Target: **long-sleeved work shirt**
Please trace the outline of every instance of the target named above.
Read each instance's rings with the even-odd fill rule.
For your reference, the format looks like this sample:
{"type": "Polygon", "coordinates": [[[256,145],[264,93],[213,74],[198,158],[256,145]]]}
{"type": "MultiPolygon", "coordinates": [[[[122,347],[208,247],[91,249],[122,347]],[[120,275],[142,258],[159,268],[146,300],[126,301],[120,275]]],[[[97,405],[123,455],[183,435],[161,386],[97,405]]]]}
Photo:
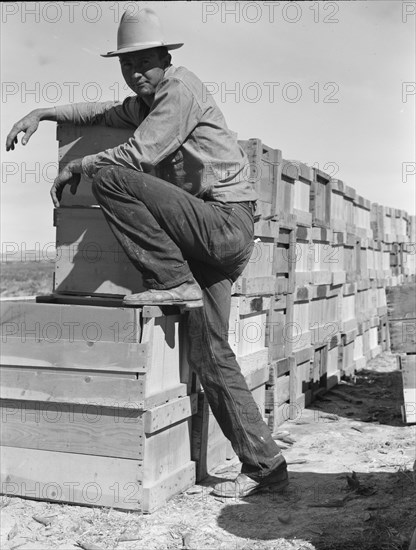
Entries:
{"type": "Polygon", "coordinates": [[[121,166],[144,172],[154,171],[157,176],[182,188],[194,195],[223,202],[253,201],[258,198],[249,177],[250,167],[245,153],[227,126],[223,115],[203,83],[187,68],[169,66],[156,89],[154,99],[150,108],[138,96],[128,97],[122,102],[80,103],[56,107],[57,122],[84,125],[101,125],[120,128],[130,128],[135,132],[128,141],[114,148],[83,158],[82,167],[84,174],[91,178],[102,167],[109,165],[121,166]]]}

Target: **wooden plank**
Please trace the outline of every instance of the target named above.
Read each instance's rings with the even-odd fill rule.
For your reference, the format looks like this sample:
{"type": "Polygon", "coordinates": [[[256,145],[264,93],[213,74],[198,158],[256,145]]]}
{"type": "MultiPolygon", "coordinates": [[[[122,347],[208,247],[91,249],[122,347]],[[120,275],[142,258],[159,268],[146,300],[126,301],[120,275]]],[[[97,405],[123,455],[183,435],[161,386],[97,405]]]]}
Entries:
{"type": "Polygon", "coordinates": [[[139,461],[119,458],[103,457],[29,449],[24,452],[19,448],[11,447],[1,447],[1,493],[5,494],[41,500],[64,502],[94,506],[103,506],[136,510],[140,509],[141,488],[142,474],[139,461]]]}
{"type": "Polygon", "coordinates": [[[173,496],[193,486],[196,480],[195,473],[195,462],[190,461],[168,475],[150,485],[144,484],[141,494],[141,508],[143,512],[151,513],[165,504],[173,496]]]}
{"type": "Polygon", "coordinates": [[[23,449],[33,449],[100,456],[144,459],[143,411],[133,409],[108,408],[95,405],[81,405],[17,401],[4,401],[1,405],[2,420],[1,445],[9,447],[15,447],[23,449]]]}
{"type": "Polygon", "coordinates": [[[27,449],[23,454],[19,448],[2,447],[1,493],[8,495],[34,499],[92,506],[103,506],[116,509],[137,510],[149,513],[166,503],[168,499],[193,485],[195,481],[195,463],[189,461],[157,480],[142,483],[143,470],[140,469],[140,462],[135,460],[101,457],[27,449]]]}
{"type": "Polygon", "coordinates": [[[142,377],[137,377],[135,373],[121,373],[116,374],[97,371],[77,371],[63,369],[20,367],[8,367],[2,366],[0,370],[1,380],[0,390],[2,399],[20,399],[26,401],[42,401],[50,403],[69,403],[82,405],[93,403],[100,406],[120,406],[124,403],[137,403],[143,400],[145,391],[142,377]]]}
{"type": "Polygon", "coordinates": [[[197,413],[197,395],[194,394],[188,397],[176,399],[162,405],[153,408],[145,412],[143,418],[144,433],[149,434],[165,428],[177,422],[179,422],[197,413]]]}
{"type": "Polygon", "coordinates": [[[402,409],[403,421],[408,424],[412,423],[416,423],[416,355],[403,355],[399,356],[402,373],[403,389],[404,402],[402,409]]]}
{"type": "Polygon", "coordinates": [[[189,382],[179,383],[169,387],[164,386],[163,379],[159,384],[158,391],[154,393],[154,388],[147,383],[146,374],[102,372],[98,371],[72,371],[68,369],[42,369],[26,367],[7,367],[1,366],[0,371],[1,380],[0,393],[2,399],[21,399],[27,402],[32,401],[44,401],[50,403],[69,403],[83,405],[94,404],[99,406],[114,407],[134,405],[143,410],[160,405],[170,400],[185,396],[189,393],[188,388],[189,382]]]}
{"type": "Polygon", "coordinates": [[[0,327],[3,343],[11,336],[21,338],[22,343],[32,339],[43,340],[54,342],[62,339],[70,342],[79,341],[96,341],[133,343],[141,341],[141,309],[134,309],[118,307],[105,307],[94,305],[77,305],[45,303],[11,302],[2,302],[0,306],[0,327]]]}
{"type": "Polygon", "coordinates": [[[152,475],[148,470],[146,479],[156,479],[167,467],[171,468],[176,459],[177,465],[189,459],[186,455],[189,442],[189,426],[187,421],[193,415],[195,399],[187,396],[165,404],[146,412],[140,409],[137,403],[123,403],[119,406],[105,407],[94,404],[78,405],[63,403],[53,403],[4,400],[1,405],[2,428],[1,444],[6,446],[83,454],[144,460],[144,468],[151,469],[152,475]]]}
{"type": "Polygon", "coordinates": [[[1,364],[8,366],[27,366],[47,368],[58,368],[126,372],[145,372],[150,367],[147,360],[148,348],[147,343],[100,342],[86,341],[72,341],[59,340],[55,342],[43,340],[27,340],[23,343],[20,337],[8,336],[6,341],[2,343],[1,364]]]}

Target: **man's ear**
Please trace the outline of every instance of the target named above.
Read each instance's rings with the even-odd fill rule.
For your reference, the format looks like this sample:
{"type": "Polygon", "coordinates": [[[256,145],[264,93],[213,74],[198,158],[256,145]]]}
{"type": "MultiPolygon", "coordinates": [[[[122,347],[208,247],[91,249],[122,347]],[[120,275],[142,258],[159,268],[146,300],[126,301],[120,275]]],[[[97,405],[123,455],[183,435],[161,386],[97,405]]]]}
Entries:
{"type": "Polygon", "coordinates": [[[168,52],[165,57],[165,68],[167,68],[170,64],[171,66],[171,60],[172,58],[170,54],[168,52]]]}

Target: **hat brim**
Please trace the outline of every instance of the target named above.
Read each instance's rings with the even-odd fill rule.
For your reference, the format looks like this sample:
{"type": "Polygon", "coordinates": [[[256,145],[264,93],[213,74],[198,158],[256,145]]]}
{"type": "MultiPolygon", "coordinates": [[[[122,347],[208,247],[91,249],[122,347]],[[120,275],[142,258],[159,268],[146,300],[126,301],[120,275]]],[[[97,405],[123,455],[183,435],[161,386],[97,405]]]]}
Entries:
{"type": "Polygon", "coordinates": [[[179,49],[184,43],[165,44],[158,42],[160,43],[154,43],[140,44],[126,48],[122,48],[118,50],[110,52],[106,54],[99,54],[103,57],[114,57],[119,56],[123,54],[130,53],[138,51],[160,47],[165,47],[169,50],[179,49]]]}

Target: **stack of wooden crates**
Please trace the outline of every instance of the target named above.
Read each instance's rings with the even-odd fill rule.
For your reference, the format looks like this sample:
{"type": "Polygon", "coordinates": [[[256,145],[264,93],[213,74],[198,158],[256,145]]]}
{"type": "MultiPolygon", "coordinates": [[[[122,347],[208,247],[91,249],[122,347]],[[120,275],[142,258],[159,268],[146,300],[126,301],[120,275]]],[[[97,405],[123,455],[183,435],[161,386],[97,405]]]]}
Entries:
{"type": "MultiPolygon", "coordinates": [[[[65,190],[60,207],[53,212],[56,231],[56,257],[53,295],[38,298],[36,302],[3,302],[1,316],[3,338],[1,375],[2,391],[2,493],[51,500],[140,510],[150,512],[166,502],[169,497],[192,486],[195,481],[195,463],[191,458],[192,417],[197,411],[197,397],[186,359],[181,316],[177,308],[122,308],[121,296],[143,290],[141,276],[130,263],[111,232],[91,191],[91,182],[82,181],[76,196],[65,190]]],[[[60,165],[65,165],[69,160],[116,146],[130,137],[126,131],[94,127],[88,128],[60,126],[58,130],[60,165]]]]}
{"type": "MultiPolygon", "coordinates": [[[[233,455],[186,360],[184,318],[176,307],[121,308],[121,296],[143,290],[142,279],[114,238],[92,194],[89,181],[82,181],[75,196],[65,189],[61,204],[54,214],[57,250],[53,294],[30,302],[3,302],[1,315],[2,337],[2,493],[42,499],[152,511],[233,455]]],[[[416,218],[403,211],[372,204],[340,180],[315,167],[282,158],[282,151],[270,148],[257,139],[240,142],[250,160],[246,172],[259,195],[255,220],[255,245],[252,256],[240,278],[233,284],[228,337],[258,408],[248,414],[262,415],[274,433],[285,420],[298,418],[316,396],[365,365],[366,361],[389,347],[386,288],[415,282],[416,218]]],[[[58,126],[60,165],[124,142],[131,134],[121,129],[58,126]]]]}

